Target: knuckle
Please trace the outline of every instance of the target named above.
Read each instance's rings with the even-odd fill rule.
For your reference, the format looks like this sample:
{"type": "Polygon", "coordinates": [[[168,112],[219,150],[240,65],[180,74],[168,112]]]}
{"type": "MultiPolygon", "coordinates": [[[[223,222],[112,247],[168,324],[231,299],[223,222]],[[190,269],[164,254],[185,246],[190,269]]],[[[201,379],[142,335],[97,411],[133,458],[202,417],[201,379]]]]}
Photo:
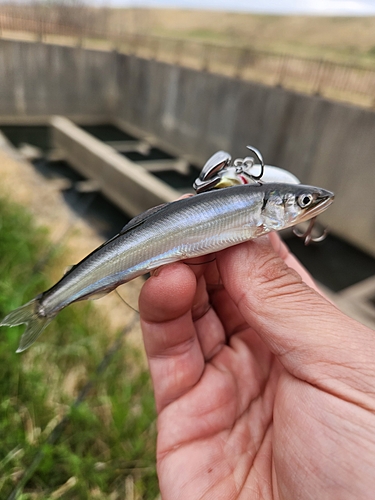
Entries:
{"type": "Polygon", "coordinates": [[[301,277],[295,270],[291,268],[279,257],[273,254],[269,256],[260,262],[253,276],[253,283],[252,306],[261,311],[279,310],[281,306],[283,310],[292,309],[300,312],[306,309],[307,305],[309,310],[315,307],[319,307],[320,302],[316,293],[311,290],[303,281],[301,277]]]}

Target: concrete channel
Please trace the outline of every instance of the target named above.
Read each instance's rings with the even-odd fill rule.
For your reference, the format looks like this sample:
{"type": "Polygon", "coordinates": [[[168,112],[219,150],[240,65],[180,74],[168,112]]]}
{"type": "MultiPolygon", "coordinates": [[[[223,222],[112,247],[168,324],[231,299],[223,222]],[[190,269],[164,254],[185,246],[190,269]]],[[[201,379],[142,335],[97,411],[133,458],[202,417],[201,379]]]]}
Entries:
{"type": "MultiPolygon", "coordinates": [[[[149,173],[146,168],[131,161],[124,157],[115,149],[111,146],[102,142],[67,119],[62,117],[55,117],[51,119],[52,137],[52,143],[59,154],[79,172],[92,183],[110,200],[131,216],[135,215],[158,204],[173,201],[179,196],[178,192],[149,173]]],[[[136,143],[133,150],[138,151],[136,143]]]]}
{"type": "MultiPolygon", "coordinates": [[[[121,222],[152,206],[175,199],[183,192],[191,190],[192,183],[207,157],[219,149],[225,149],[235,157],[244,154],[244,147],[248,142],[260,148],[267,162],[289,169],[307,183],[321,185],[336,192],[338,196],[333,208],[325,213],[322,222],[330,226],[333,235],[322,245],[306,248],[292,238],[288,243],[300,259],[325,286],[335,294],[335,300],[360,311],[365,320],[375,325],[375,264],[374,199],[372,195],[374,177],[372,163],[374,145],[372,138],[375,121],[375,112],[281,89],[233,79],[121,54],[25,42],[0,41],[0,58],[6,71],[0,79],[0,128],[10,138],[20,126],[29,126],[27,142],[42,148],[47,146],[36,137],[42,129],[50,135],[49,151],[40,159],[32,160],[36,168],[59,171],[67,202],[74,204],[75,192],[82,198],[96,192],[96,201],[101,200],[119,211],[118,224],[107,231],[118,230],[121,222]]],[[[117,220],[114,212],[110,219],[117,220]]]]}
{"type": "MultiPolygon", "coordinates": [[[[336,193],[336,201],[332,209],[323,214],[322,220],[339,236],[375,256],[375,200],[373,196],[375,144],[373,138],[375,127],[375,111],[356,107],[280,88],[218,75],[110,51],[106,51],[0,39],[0,122],[10,125],[20,123],[47,124],[52,115],[61,115],[78,124],[101,123],[110,122],[138,138],[147,137],[153,145],[193,165],[200,165],[217,150],[224,149],[236,157],[244,156],[246,144],[252,144],[261,151],[267,163],[288,169],[306,183],[324,186],[336,193]]],[[[158,169],[160,165],[154,162],[153,169],[158,169]]],[[[177,168],[185,168],[182,162],[177,168]]]]}

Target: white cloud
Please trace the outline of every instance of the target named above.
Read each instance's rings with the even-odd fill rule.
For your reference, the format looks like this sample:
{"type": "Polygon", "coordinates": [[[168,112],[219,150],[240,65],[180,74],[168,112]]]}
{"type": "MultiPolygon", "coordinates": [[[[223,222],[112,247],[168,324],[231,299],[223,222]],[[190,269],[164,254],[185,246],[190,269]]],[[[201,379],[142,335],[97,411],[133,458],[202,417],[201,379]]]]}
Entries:
{"type": "Polygon", "coordinates": [[[375,14],[375,2],[366,1],[346,0],[309,0],[305,5],[306,11],[313,13],[338,14],[345,15],[343,14],[352,15],[361,15],[375,14]]]}
{"type": "MultiPolygon", "coordinates": [[[[137,7],[147,6],[152,7],[168,7],[202,9],[208,9],[238,11],[260,12],[269,13],[291,13],[333,15],[375,15],[375,0],[271,0],[205,0],[204,3],[200,0],[109,0],[110,5],[119,5],[137,7]]],[[[106,3],[108,6],[108,0],[95,0],[99,3],[106,3]]]]}

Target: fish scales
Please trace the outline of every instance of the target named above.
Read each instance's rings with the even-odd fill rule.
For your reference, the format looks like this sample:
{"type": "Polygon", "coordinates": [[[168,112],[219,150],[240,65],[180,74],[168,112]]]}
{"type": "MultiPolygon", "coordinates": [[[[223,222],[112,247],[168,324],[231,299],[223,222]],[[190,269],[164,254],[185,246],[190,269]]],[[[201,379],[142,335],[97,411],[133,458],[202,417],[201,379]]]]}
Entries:
{"type": "Polygon", "coordinates": [[[95,250],[74,267],[54,286],[30,302],[10,313],[0,324],[12,326],[23,323],[27,323],[27,328],[21,340],[19,351],[23,350],[33,343],[42,331],[58,312],[73,302],[95,297],[109,292],[118,286],[161,265],[189,258],[205,255],[262,235],[274,230],[286,228],[315,216],[326,208],[333,200],[333,193],[316,187],[291,184],[269,184],[263,184],[235,186],[207,192],[192,197],[179,200],[151,210],[135,218],[116,236],[95,250]]]}
{"type": "Polygon", "coordinates": [[[128,281],[166,262],[184,258],[194,257],[221,248],[223,244],[243,241],[251,237],[252,226],[245,227],[245,223],[253,220],[252,210],[259,213],[262,202],[262,193],[255,193],[250,203],[242,197],[229,192],[230,196],[219,197],[199,203],[201,195],[175,202],[177,211],[168,210],[161,221],[158,214],[153,215],[134,231],[121,234],[98,251],[93,253],[82,266],[74,269],[61,281],[62,287],[46,296],[44,301],[45,309],[52,313],[58,308],[89,294],[98,292],[121,282],[128,281]]]}

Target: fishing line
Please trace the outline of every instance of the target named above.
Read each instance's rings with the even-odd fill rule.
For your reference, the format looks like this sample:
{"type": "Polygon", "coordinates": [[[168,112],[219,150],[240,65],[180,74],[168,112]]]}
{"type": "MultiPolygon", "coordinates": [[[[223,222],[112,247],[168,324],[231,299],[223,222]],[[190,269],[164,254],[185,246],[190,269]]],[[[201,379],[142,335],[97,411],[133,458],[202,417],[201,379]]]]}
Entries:
{"type": "Polygon", "coordinates": [[[190,266],[195,266],[207,264],[214,262],[216,259],[216,257],[214,257],[210,260],[204,261],[205,262],[195,263],[188,263],[186,262],[184,263],[190,266]]]}
{"type": "Polygon", "coordinates": [[[123,303],[127,305],[130,309],[139,314],[139,311],[128,303],[120,294],[118,291],[118,289],[115,289],[115,291],[118,296],[123,302],[123,303]]]}
{"type": "MultiPolygon", "coordinates": [[[[139,314],[139,311],[128,302],[126,300],[119,292],[117,288],[116,287],[115,292],[124,304],[128,307],[135,312],[139,314]]],[[[197,266],[211,263],[216,261],[216,257],[214,257],[210,260],[204,261],[205,262],[193,263],[186,263],[187,265],[192,266],[197,266]]]]}

